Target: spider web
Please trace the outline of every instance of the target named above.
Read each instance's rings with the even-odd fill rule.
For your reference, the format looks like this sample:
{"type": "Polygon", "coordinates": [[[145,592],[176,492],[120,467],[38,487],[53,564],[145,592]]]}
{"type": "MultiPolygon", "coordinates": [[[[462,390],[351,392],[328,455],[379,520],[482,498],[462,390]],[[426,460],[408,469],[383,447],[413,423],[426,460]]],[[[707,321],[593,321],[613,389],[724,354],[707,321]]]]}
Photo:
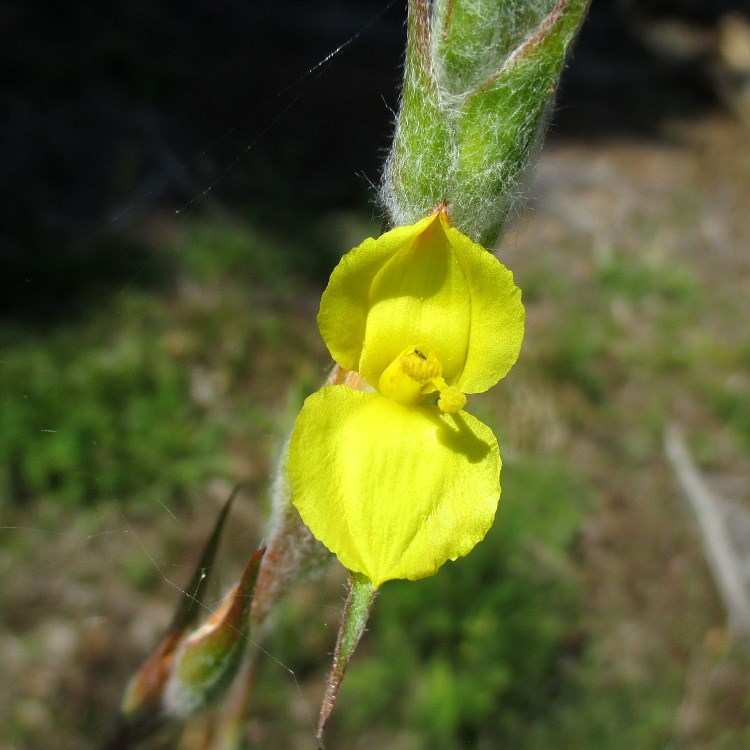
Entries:
{"type": "MultiPolygon", "coordinates": [[[[169,619],[192,574],[196,559],[235,477],[229,473],[200,486],[201,503],[155,493],[151,507],[131,503],[127,495],[108,490],[95,464],[82,477],[99,499],[93,508],[77,507],[56,500],[55,494],[17,506],[9,497],[0,504],[0,567],[5,583],[0,605],[0,644],[5,655],[0,673],[0,720],[8,747],[86,748],[98,746],[127,679],[158,640],[169,619]]],[[[137,233],[171,184],[193,195],[172,210],[175,222],[182,226],[206,207],[230,177],[241,171],[283,121],[293,117],[301,101],[350,47],[367,35],[396,3],[392,0],[372,17],[363,19],[359,28],[260,105],[253,103],[251,113],[225,129],[190,159],[180,160],[166,141],[164,150],[166,169],[158,178],[144,181],[128,200],[110,211],[110,230],[137,233]],[[218,162],[207,179],[197,182],[195,164],[204,161],[218,162]]],[[[255,483],[241,491],[216,560],[208,595],[199,603],[207,616],[214,612],[263,535],[265,487],[255,483]]],[[[297,728],[282,735],[281,743],[313,737],[324,664],[310,687],[298,675],[295,661],[250,634],[247,647],[256,653],[266,680],[287,686],[288,713],[276,722],[297,728]]],[[[326,583],[328,591],[312,603],[291,605],[305,617],[302,641],[332,643],[338,622],[342,575],[332,569],[326,583]]],[[[113,294],[114,317],[129,315],[123,301],[147,266],[161,262],[153,252],[113,294]]],[[[261,425],[267,454],[260,462],[267,471],[275,442],[283,439],[283,418],[261,425]]],[[[272,748],[269,722],[251,721],[251,739],[272,748]]],[[[39,438],[66,438],[52,414],[38,429],[39,438]]],[[[284,398],[277,398],[270,409],[284,412],[284,398]]],[[[200,382],[190,384],[200,400],[200,382]]],[[[357,94],[344,93],[354,104],[357,94]]],[[[20,398],[34,397],[32,388],[20,398]]],[[[10,364],[0,355],[0,367],[10,364]]]]}

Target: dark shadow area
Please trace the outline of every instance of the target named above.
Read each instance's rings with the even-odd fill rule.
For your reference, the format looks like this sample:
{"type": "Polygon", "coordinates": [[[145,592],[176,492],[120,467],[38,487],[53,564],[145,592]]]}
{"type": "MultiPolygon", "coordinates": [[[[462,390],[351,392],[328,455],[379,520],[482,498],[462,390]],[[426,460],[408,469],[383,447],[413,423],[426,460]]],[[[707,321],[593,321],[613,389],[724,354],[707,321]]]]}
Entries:
{"type": "Polygon", "coordinates": [[[6,218],[0,231],[0,275],[3,279],[0,313],[44,318],[62,313],[101,282],[118,284],[136,275],[141,282],[158,275],[137,247],[129,246],[128,231],[153,213],[181,211],[186,217],[201,211],[230,211],[295,233],[321,211],[366,205],[389,139],[399,80],[404,29],[402,4],[382,2],[207,2],[151,3],[141,0],[101,5],[87,2],[18,4],[3,9],[3,100],[7,106],[0,142],[4,178],[0,194],[6,218]],[[342,45],[348,46],[327,60],[342,45]]]}
{"type": "Polygon", "coordinates": [[[562,80],[550,134],[554,138],[590,140],[623,136],[645,139],[659,137],[665,120],[700,117],[720,105],[717,95],[717,30],[722,18],[732,13],[750,13],[750,4],[745,0],[594,0],[562,80]]]}
{"type": "MultiPolygon", "coordinates": [[[[226,212],[293,236],[327,213],[371,205],[397,102],[404,34],[405,3],[382,0],[263,3],[238,0],[148,3],[144,0],[100,4],[75,1],[63,4],[15,2],[0,11],[4,31],[2,97],[6,107],[0,138],[4,180],[0,192],[5,218],[0,233],[0,313],[49,321],[74,310],[95,291],[136,279],[141,283],[160,279],[168,270],[156,267],[130,230],[152,215],[181,210],[182,217],[205,211],[226,212]]],[[[702,52],[677,60],[644,44],[643,30],[655,19],[674,16],[710,33],[717,18],[728,9],[742,7],[739,2],[595,2],[565,77],[551,132],[555,138],[601,138],[615,134],[654,137],[665,117],[692,117],[716,105],[702,52]]],[[[300,272],[322,277],[330,262],[304,262],[300,272]]]]}

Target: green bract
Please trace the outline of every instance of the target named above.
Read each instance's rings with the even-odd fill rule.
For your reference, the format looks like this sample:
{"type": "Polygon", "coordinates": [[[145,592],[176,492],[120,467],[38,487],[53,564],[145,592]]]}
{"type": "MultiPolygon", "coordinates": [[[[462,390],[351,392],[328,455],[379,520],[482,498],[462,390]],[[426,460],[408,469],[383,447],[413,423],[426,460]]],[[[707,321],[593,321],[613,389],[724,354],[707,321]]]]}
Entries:
{"type": "Polygon", "coordinates": [[[449,225],[445,212],[441,210],[413,225],[395,229],[376,239],[368,239],[341,259],[323,295],[318,320],[322,337],[340,367],[358,372],[375,391],[362,392],[345,385],[327,386],[306,400],[291,438],[288,462],[293,502],[311,531],[349,569],[367,576],[377,586],[392,578],[416,579],[433,574],[445,561],[467,554],[492,525],[500,493],[500,454],[492,430],[463,410],[467,394],[485,391],[505,375],[517,359],[523,336],[524,314],[520,291],[514,284],[511,272],[479,245],[449,225]]]}

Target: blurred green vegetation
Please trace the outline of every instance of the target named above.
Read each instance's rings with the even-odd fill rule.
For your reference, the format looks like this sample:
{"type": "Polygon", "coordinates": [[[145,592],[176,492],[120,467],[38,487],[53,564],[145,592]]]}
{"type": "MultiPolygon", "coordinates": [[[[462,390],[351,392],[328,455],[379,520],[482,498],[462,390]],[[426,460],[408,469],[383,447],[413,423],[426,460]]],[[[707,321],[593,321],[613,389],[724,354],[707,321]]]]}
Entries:
{"type": "MultiPolygon", "coordinates": [[[[497,523],[469,557],[446,565],[437,576],[416,582],[394,581],[385,585],[375,604],[367,636],[349,669],[337,703],[329,739],[332,747],[349,747],[345,738],[375,735],[383,747],[446,750],[468,747],[538,747],[529,739],[544,726],[544,741],[554,740],[558,702],[574,698],[573,668],[587,644],[579,576],[571,560],[582,521],[595,503],[593,492],[582,480],[560,465],[528,460],[507,465],[503,470],[503,491],[508,499],[501,502],[497,523]]],[[[289,602],[268,643],[269,652],[282,655],[298,677],[304,677],[325,662],[330,645],[326,632],[299,624],[310,621],[309,604],[289,602]]],[[[265,668],[260,710],[272,715],[283,714],[290,696],[283,688],[284,675],[265,668]]]]}
{"type": "Polygon", "coordinates": [[[579,527],[592,503],[592,491],[564,468],[529,460],[509,465],[503,471],[503,489],[508,501],[501,501],[497,523],[469,558],[448,565],[438,576],[418,582],[394,582],[385,586],[374,610],[366,649],[372,658],[357,662],[351,667],[338,707],[339,722],[350,736],[369,726],[412,729],[418,739],[414,747],[442,750],[464,747],[529,747],[529,725],[549,723],[554,730],[554,707],[565,691],[570,663],[577,659],[585,639],[579,580],[569,562],[579,527]]]}
{"type": "MultiPolygon", "coordinates": [[[[295,337],[290,335],[296,290],[294,281],[303,274],[316,278],[323,263],[330,267],[336,260],[318,251],[324,240],[319,224],[311,223],[307,241],[294,243],[241,222],[183,221],[149,256],[139,251],[139,274],[104,294],[81,285],[74,309],[61,310],[59,317],[0,319],[0,506],[44,499],[72,508],[115,500],[139,504],[156,499],[182,500],[208,478],[233,475],[228,445],[237,439],[251,453],[259,453],[250,444],[260,435],[269,435],[278,426],[277,405],[268,402],[268,383],[253,393],[257,378],[269,364],[278,367],[288,383],[291,367],[307,388],[312,387],[305,375],[304,348],[295,354],[295,337]]],[[[365,230],[334,221],[327,253],[335,253],[340,235],[365,230]]],[[[258,460],[267,460],[267,449],[258,460]]]]}
{"type": "MultiPolygon", "coordinates": [[[[684,671],[675,662],[655,680],[639,674],[610,675],[585,603],[583,572],[578,562],[581,531],[599,501],[594,490],[572,469],[546,461],[527,459],[509,463],[503,470],[503,493],[497,522],[469,557],[447,565],[434,577],[416,582],[394,581],[385,585],[376,602],[365,639],[346,676],[328,732],[330,747],[357,747],[355,740],[401,750],[492,750],[496,748],[582,750],[657,750],[668,744],[674,730],[674,714],[684,692],[684,671]]],[[[311,625],[310,601],[304,600],[287,603],[267,645],[272,654],[284,654],[284,661],[301,681],[320,670],[329,657],[331,633],[311,625]]],[[[278,670],[264,669],[259,682],[264,687],[255,710],[274,719],[277,732],[284,734],[283,717],[291,699],[288,678],[278,670]]],[[[741,750],[746,735],[743,729],[724,728],[722,747],[741,750]]]]}
{"type": "MultiPolygon", "coordinates": [[[[711,307],[709,292],[689,262],[654,252],[638,254],[612,243],[562,272],[556,265],[576,243],[558,253],[523,257],[514,264],[531,316],[524,356],[506,382],[472,401],[472,411],[497,430],[504,451],[503,496],[496,525],[472,553],[424,582],[388,582],[378,599],[366,637],[348,672],[331,725],[331,747],[354,747],[357,741],[402,750],[512,747],[521,750],[656,750],[669,744],[686,687],[688,650],[709,618],[667,624],[649,607],[618,654],[619,629],[657,586],[663,598],[673,585],[660,581],[662,558],[645,574],[653,579],[617,584],[619,569],[637,565],[647,546],[668,558],[681,555],[672,508],[637,484],[657,466],[665,415],[678,387],[723,422],[739,448],[750,446],[750,403],[740,373],[748,367],[750,345],[714,335],[710,326],[734,318],[733,303],[711,307]],[[617,501],[627,503],[631,518],[602,542],[587,540],[593,518],[617,501]],[[591,590],[635,587],[634,603],[609,610],[606,597],[591,590]],[[617,544],[608,567],[598,568],[599,545],[617,544]],[[567,461],[568,442],[581,452],[567,461]],[[659,644],[661,627],[671,640],[659,644]]],[[[310,219],[297,240],[252,221],[198,218],[154,225],[143,277],[77,301],[75,313],[44,321],[6,318],[0,323],[0,508],[8,525],[27,513],[43,519],[45,506],[69,509],[87,530],[95,528],[92,518],[112,503],[125,504],[159,532],[164,507],[198,508],[209,481],[246,482],[261,507],[273,454],[303,397],[323,380],[329,360],[313,323],[324,275],[340,252],[379,228],[356,213],[310,219]]],[[[292,596],[283,606],[264,650],[251,720],[265,729],[257,748],[301,747],[311,736],[310,722],[288,713],[301,696],[314,708],[328,663],[341,592],[324,585],[323,594],[292,596]]],[[[134,607],[164,582],[161,571],[141,549],[116,563],[120,587],[130,586],[134,607]]],[[[741,707],[730,709],[737,725],[722,728],[720,718],[705,721],[716,747],[737,750],[747,745],[741,707]]],[[[700,443],[700,456],[720,465],[728,443],[700,443]]],[[[102,729],[93,721],[85,739],[70,725],[63,730],[85,744],[102,729]]],[[[14,719],[13,734],[21,744],[36,734],[14,719]]],[[[138,657],[125,650],[122,674],[129,674],[138,657]]],[[[179,555],[171,526],[167,556],[179,555]]],[[[30,561],[34,544],[13,546],[30,561]]],[[[685,597],[702,602],[700,583],[685,597]]]]}
{"type": "Polygon", "coordinates": [[[141,494],[172,497],[208,477],[229,469],[218,448],[227,431],[207,418],[206,410],[196,405],[189,396],[188,372],[162,345],[168,322],[165,311],[155,298],[130,291],[119,299],[117,310],[97,310],[91,319],[43,333],[5,328],[2,338],[2,364],[0,368],[0,411],[4,425],[0,433],[0,497],[14,504],[41,497],[73,507],[141,494]]]}

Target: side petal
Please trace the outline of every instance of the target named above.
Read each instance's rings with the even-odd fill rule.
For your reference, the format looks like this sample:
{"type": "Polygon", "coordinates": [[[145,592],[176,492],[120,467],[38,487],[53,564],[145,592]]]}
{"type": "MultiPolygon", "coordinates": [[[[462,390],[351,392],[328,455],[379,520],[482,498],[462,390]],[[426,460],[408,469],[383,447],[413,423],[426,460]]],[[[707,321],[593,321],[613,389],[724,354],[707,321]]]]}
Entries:
{"type": "Polygon", "coordinates": [[[443,563],[466,554],[482,539],[493,522],[499,498],[500,457],[496,439],[489,428],[467,413],[439,414],[434,407],[404,407],[374,393],[363,393],[344,386],[329,386],[308,398],[297,420],[290,445],[288,467],[294,504],[311,532],[336,555],[345,567],[368,577],[377,588],[386,580],[397,578],[417,579],[434,574],[443,563]]]}
{"type": "Polygon", "coordinates": [[[335,361],[345,369],[358,371],[365,335],[366,322],[370,304],[370,290],[374,279],[386,262],[405,246],[409,246],[424,230],[434,217],[430,216],[413,225],[395,228],[375,239],[369,238],[344,255],[332,273],[328,284],[322,296],[317,320],[321,335],[335,361]]]}
{"type": "Polygon", "coordinates": [[[471,322],[463,370],[454,384],[465,393],[477,393],[486,391],[504,377],[518,359],[524,334],[525,313],[521,298],[521,290],[515,285],[512,272],[499,262],[496,257],[462,233],[449,225],[445,216],[440,214],[441,222],[454,254],[465,278],[470,300],[470,316],[471,322]]]}

